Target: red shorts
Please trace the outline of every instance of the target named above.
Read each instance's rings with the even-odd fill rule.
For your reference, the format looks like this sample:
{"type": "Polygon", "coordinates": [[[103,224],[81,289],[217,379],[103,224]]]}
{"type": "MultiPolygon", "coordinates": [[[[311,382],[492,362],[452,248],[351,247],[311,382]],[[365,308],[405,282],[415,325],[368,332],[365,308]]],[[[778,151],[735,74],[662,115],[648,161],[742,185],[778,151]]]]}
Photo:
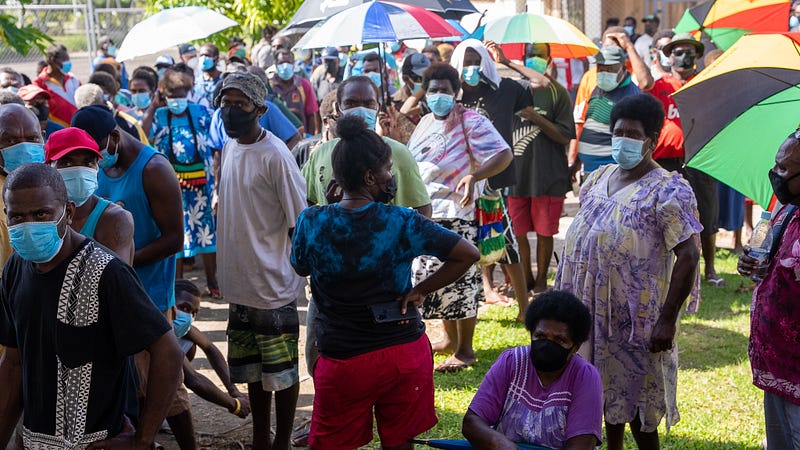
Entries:
{"type": "Polygon", "coordinates": [[[354,449],[368,444],[373,439],[373,407],[382,447],[399,446],[433,427],[437,422],[434,405],[433,364],[430,342],[424,333],[419,339],[410,343],[396,345],[342,360],[320,356],[314,370],[314,382],[315,392],[309,440],[309,447],[316,449],[354,449]]]}
{"type": "Polygon", "coordinates": [[[559,222],[563,209],[565,198],[561,197],[542,196],[538,197],[512,197],[508,197],[509,211],[511,218],[513,231],[516,236],[521,236],[533,231],[542,236],[548,237],[558,234],[559,222]]]}

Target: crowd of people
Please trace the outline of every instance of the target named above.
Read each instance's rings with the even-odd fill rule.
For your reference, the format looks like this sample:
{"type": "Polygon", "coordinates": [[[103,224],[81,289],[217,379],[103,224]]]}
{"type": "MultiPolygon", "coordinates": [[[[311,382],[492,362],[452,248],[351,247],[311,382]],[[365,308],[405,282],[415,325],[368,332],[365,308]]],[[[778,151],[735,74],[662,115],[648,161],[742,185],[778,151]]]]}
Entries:
{"type": "MultiPolygon", "coordinates": [[[[680,113],[671,95],[720,53],[692,37],[659,29],[659,17],[649,15],[639,36],[633,16],[607,25],[598,55],[588,60],[555,59],[548,44],[530,43],[521,61],[509,59],[500,44],[472,39],[411,49],[402,42],[387,43],[382,50],[330,47],[318,52],[292,49],[292,41],[270,26],[249,52],[243,39],[231,39],[226,53],[213,43],[179,45],[179,61],[166,54],[131,71],[115,59],[116,42],[104,37],[86,84],[74,77],[68,48],[58,44],[49,47],[33,81],[11,68],[0,69],[0,164],[3,210],[0,222],[0,259],[5,265],[0,283],[0,444],[26,448],[150,448],[165,418],[181,449],[198,448],[187,388],[238,417],[252,416],[252,447],[284,450],[295,444],[320,449],[358,448],[372,441],[374,419],[383,449],[411,449],[410,440],[436,425],[433,372],[461,372],[477,363],[474,338],[481,303],[514,307],[531,343],[504,351],[484,378],[463,418],[463,435],[476,448],[504,449],[523,443],[553,448],[622,450],[626,424],[640,449],[659,449],[658,425],[678,423],[676,333],[681,312],[696,313],[700,303],[700,257],[711,288],[725,284],[714,268],[717,225],[742,229],[746,198],[706,174],[687,167],[680,113]],[[308,302],[305,357],[315,391],[309,436],[292,436],[299,386],[300,306],[308,302]],[[203,294],[229,305],[227,359],[195,325],[203,294]],[[547,282],[565,197],[578,184],[580,207],[566,234],[553,282],[547,282]],[[192,368],[197,346],[204,352],[225,390],[192,368]],[[444,338],[431,343],[426,334],[426,319],[442,319],[444,338]],[[183,276],[198,263],[205,270],[205,292],[183,276]],[[432,354],[449,355],[434,367],[432,354]]],[[[736,240],[741,275],[758,274],[749,351],[756,386],[763,389],[769,449],[800,449],[799,307],[800,234],[800,133],[792,133],[780,148],[770,177],[779,204],[772,219],[774,244],[765,260],[736,240]]]]}

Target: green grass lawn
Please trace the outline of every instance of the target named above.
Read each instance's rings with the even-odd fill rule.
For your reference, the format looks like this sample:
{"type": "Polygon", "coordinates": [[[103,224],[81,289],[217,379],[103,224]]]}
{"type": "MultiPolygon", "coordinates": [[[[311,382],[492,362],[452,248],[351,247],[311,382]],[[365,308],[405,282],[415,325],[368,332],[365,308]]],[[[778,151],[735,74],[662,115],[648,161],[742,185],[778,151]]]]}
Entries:
{"type": "MultiPolygon", "coordinates": [[[[759,449],[764,436],[763,425],[762,392],[751,385],[751,375],[747,352],[751,291],[737,292],[738,287],[752,284],[736,273],[736,256],[727,250],[720,250],[717,255],[717,270],[728,282],[728,287],[715,287],[704,282],[702,288],[702,302],[697,315],[683,315],[678,337],[679,359],[678,406],[682,420],[671,429],[668,437],[662,423],[660,431],[663,449],[759,449]]],[[[435,374],[436,402],[439,424],[421,438],[460,438],[461,419],[484,375],[502,351],[513,346],[526,345],[529,341],[529,335],[522,325],[515,322],[516,307],[493,307],[480,316],[476,332],[475,345],[478,361],[472,368],[453,374],[435,374]]],[[[636,448],[629,431],[626,435],[626,448],[636,448]]],[[[436,364],[445,359],[437,355],[436,364]]]]}

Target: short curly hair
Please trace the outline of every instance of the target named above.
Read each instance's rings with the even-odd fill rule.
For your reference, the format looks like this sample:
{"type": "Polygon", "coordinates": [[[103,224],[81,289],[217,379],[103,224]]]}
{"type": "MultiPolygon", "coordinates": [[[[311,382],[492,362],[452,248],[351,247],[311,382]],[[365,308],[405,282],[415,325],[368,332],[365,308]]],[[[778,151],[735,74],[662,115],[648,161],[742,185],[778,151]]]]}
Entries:
{"type": "Polygon", "coordinates": [[[169,68],[164,74],[158,85],[160,91],[168,97],[177,89],[185,89],[189,94],[193,87],[191,79],[192,78],[185,73],[179,72],[169,68]]]}
{"type": "Polygon", "coordinates": [[[591,315],[588,308],[574,295],[566,291],[551,290],[541,294],[528,306],[525,317],[525,325],[529,332],[533,332],[540,320],[553,320],[566,324],[569,330],[573,344],[580,345],[588,339],[592,321],[591,315]]]}
{"type": "Polygon", "coordinates": [[[447,63],[433,63],[424,71],[423,78],[422,89],[427,91],[431,80],[446,80],[450,82],[454,92],[458,92],[461,86],[460,76],[457,70],[447,63]]]}
{"type": "Polygon", "coordinates": [[[646,136],[652,139],[654,142],[657,141],[664,123],[665,117],[664,109],[662,103],[653,96],[649,94],[636,94],[624,98],[613,107],[610,116],[610,129],[612,134],[616,123],[619,119],[625,119],[638,121],[642,124],[646,136]]]}

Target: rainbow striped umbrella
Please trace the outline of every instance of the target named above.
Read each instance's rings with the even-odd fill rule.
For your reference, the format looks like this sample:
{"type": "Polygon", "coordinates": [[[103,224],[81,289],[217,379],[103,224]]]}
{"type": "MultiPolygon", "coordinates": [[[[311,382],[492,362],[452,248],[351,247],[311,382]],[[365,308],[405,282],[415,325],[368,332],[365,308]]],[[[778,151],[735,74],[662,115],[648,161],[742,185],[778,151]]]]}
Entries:
{"type": "Polygon", "coordinates": [[[687,164],[712,176],[766,207],[770,204],[773,192],[767,175],[774,162],[776,152],[786,137],[798,127],[798,109],[800,105],[800,33],[781,33],[777,34],[753,34],[742,37],[728,50],[673,95],[679,111],[685,142],[687,164]]]}
{"type": "Polygon", "coordinates": [[[460,36],[460,32],[438,15],[421,7],[405,4],[374,0],[342,11],[328,18],[311,28],[295,46],[295,48],[321,48],[325,47],[400,41],[400,40],[460,36]]]}
{"type": "Polygon", "coordinates": [[[580,58],[593,55],[599,52],[598,47],[582,32],[569,22],[555,17],[530,13],[522,13],[503,17],[491,21],[486,25],[484,39],[493,41],[500,44],[515,43],[544,43],[549,44],[551,57],[558,58],[580,58]]]}
{"type": "Polygon", "coordinates": [[[773,33],[784,32],[788,30],[789,17],[791,0],[710,0],[687,9],[675,28],[675,33],[693,33],[698,40],[703,32],[707,34],[718,48],[725,50],[729,48],[742,36],[751,32],[766,32],[773,33]]]}

